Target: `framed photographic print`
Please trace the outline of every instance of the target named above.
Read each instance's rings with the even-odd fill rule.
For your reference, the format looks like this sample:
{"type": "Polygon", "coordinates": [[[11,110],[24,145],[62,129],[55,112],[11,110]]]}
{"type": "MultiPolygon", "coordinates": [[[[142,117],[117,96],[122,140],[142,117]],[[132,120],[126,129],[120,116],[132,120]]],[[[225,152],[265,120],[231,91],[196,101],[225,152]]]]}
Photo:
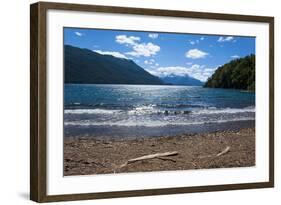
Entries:
{"type": "Polygon", "coordinates": [[[31,201],[44,202],[169,194],[242,189],[274,187],[274,18],[270,17],[133,8],[39,2],[31,5],[30,33],[31,47],[30,53],[31,69],[31,98],[30,183],[31,201]]]}

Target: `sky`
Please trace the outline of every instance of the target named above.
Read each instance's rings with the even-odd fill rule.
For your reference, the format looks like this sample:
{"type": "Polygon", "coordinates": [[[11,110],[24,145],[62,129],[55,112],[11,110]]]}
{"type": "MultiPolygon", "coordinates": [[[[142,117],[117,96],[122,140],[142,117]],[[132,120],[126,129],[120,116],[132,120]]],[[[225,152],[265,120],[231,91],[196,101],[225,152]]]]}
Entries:
{"type": "Polygon", "coordinates": [[[246,56],[250,54],[255,54],[255,38],[251,37],[212,35],[168,33],[157,32],[135,31],[108,30],[76,28],[64,28],[64,44],[75,46],[81,48],[86,48],[104,55],[112,55],[116,57],[133,60],[137,64],[152,74],[161,77],[172,75],[183,76],[188,75],[204,82],[211,76],[218,67],[234,59],[246,56]]]}

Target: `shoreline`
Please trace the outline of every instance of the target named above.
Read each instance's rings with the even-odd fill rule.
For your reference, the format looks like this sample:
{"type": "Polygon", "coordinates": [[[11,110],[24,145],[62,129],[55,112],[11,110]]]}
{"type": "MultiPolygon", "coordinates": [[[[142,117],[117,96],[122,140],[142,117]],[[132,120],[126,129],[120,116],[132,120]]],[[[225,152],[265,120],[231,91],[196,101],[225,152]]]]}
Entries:
{"type": "Polygon", "coordinates": [[[122,138],[114,139],[100,139],[88,137],[64,137],[64,176],[119,173],[178,170],[206,169],[213,168],[248,167],[255,166],[255,128],[246,128],[235,131],[223,131],[199,134],[184,134],[173,136],[150,137],[135,139],[122,138]],[[128,160],[148,155],[159,153],[165,153],[167,152],[177,152],[175,156],[160,157],[138,161],[126,164],[128,160]]]}
{"type": "Polygon", "coordinates": [[[255,120],[245,120],[243,121],[233,121],[217,123],[196,124],[184,125],[170,125],[162,127],[155,127],[139,126],[135,127],[125,126],[91,126],[82,128],[78,126],[66,127],[64,129],[64,137],[68,139],[75,138],[93,138],[101,140],[110,140],[127,139],[125,140],[156,137],[170,136],[173,137],[183,135],[199,135],[211,133],[216,132],[231,131],[235,132],[241,129],[250,128],[255,128],[255,120]]]}

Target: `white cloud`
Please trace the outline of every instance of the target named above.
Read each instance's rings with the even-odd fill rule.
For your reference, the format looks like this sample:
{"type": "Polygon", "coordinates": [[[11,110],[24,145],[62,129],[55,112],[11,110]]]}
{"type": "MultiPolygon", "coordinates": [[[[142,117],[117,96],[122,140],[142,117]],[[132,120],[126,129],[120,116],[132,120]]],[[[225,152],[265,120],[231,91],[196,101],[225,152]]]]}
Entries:
{"type": "Polygon", "coordinates": [[[190,44],[193,45],[197,42],[194,41],[189,41],[190,44]]]}
{"type": "Polygon", "coordinates": [[[238,55],[232,55],[231,58],[240,58],[240,56],[238,55]]]}
{"type": "Polygon", "coordinates": [[[195,59],[204,58],[208,55],[209,55],[209,54],[205,52],[198,49],[192,49],[188,51],[187,50],[186,54],[185,54],[187,58],[195,59]]]}
{"type": "Polygon", "coordinates": [[[132,48],[134,50],[130,52],[125,53],[128,55],[131,55],[137,57],[142,56],[149,57],[156,54],[160,51],[160,46],[154,44],[150,42],[148,43],[135,44],[132,48]]]}
{"type": "Polygon", "coordinates": [[[107,51],[97,50],[93,50],[93,51],[103,55],[111,55],[117,58],[128,59],[130,58],[128,58],[123,54],[119,52],[113,51],[107,51]]]}
{"type": "Polygon", "coordinates": [[[157,39],[159,35],[156,33],[150,33],[149,32],[148,37],[153,39],[157,39]]]}
{"type": "Polygon", "coordinates": [[[75,35],[76,35],[80,37],[84,35],[83,33],[79,32],[76,31],[75,33],[74,31],[75,35]]]}
{"type": "Polygon", "coordinates": [[[234,37],[230,36],[224,37],[220,36],[222,37],[219,37],[218,42],[225,42],[234,40],[234,37]]]}
{"type": "Polygon", "coordinates": [[[189,43],[192,45],[198,44],[200,42],[197,38],[197,40],[189,40],[189,43]]]}
{"type": "Polygon", "coordinates": [[[140,37],[132,36],[123,35],[119,35],[114,38],[116,38],[116,42],[120,44],[132,45],[136,45],[138,40],[139,41],[140,41],[140,37]]]}
{"type": "Polygon", "coordinates": [[[149,66],[151,68],[155,68],[159,66],[159,62],[158,64],[154,59],[148,59],[150,60],[145,60],[144,63],[145,64],[149,66]]]}
{"type": "Polygon", "coordinates": [[[217,68],[218,67],[213,68],[209,68],[203,65],[193,64],[195,65],[193,65],[189,67],[175,66],[165,67],[161,67],[153,69],[145,69],[153,75],[160,77],[163,77],[171,75],[181,76],[185,76],[187,75],[197,79],[203,82],[207,80],[214,72],[217,68]]]}
{"type": "Polygon", "coordinates": [[[125,54],[137,57],[143,56],[148,57],[149,57],[156,54],[156,53],[160,51],[160,46],[154,44],[150,42],[148,43],[140,43],[141,38],[139,37],[133,36],[119,35],[117,36],[116,37],[116,42],[120,44],[124,44],[127,46],[132,48],[132,51],[128,52],[125,54]]]}
{"type": "Polygon", "coordinates": [[[148,59],[150,60],[145,60],[144,63],[148,65],[151,65],[155,63],[155,60],[153,59],[148,59]]]}

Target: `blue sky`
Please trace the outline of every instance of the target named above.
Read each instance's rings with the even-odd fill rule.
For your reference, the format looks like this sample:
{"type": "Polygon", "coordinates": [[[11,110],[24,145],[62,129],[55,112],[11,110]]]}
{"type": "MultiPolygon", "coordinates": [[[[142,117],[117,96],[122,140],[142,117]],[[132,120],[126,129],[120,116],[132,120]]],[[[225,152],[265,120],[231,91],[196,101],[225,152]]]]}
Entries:
{"type": "Polygon", "coordinates": [[[72,28],[64,28],[64,44],[89,49],[104,55],[112,55],[116,57],[130,59],[149,72],[154,75],[161,77],[169,75],[177,75],[181,76],[188,75],[202,81],[206,81],[218,67],[236,58],[243,57],[250,54],[255,54],[255,37],[230,36],[214,35],[188,34],[165,33],[157,32],[137,32],[113,30],[84,29],[72,28]]]}

